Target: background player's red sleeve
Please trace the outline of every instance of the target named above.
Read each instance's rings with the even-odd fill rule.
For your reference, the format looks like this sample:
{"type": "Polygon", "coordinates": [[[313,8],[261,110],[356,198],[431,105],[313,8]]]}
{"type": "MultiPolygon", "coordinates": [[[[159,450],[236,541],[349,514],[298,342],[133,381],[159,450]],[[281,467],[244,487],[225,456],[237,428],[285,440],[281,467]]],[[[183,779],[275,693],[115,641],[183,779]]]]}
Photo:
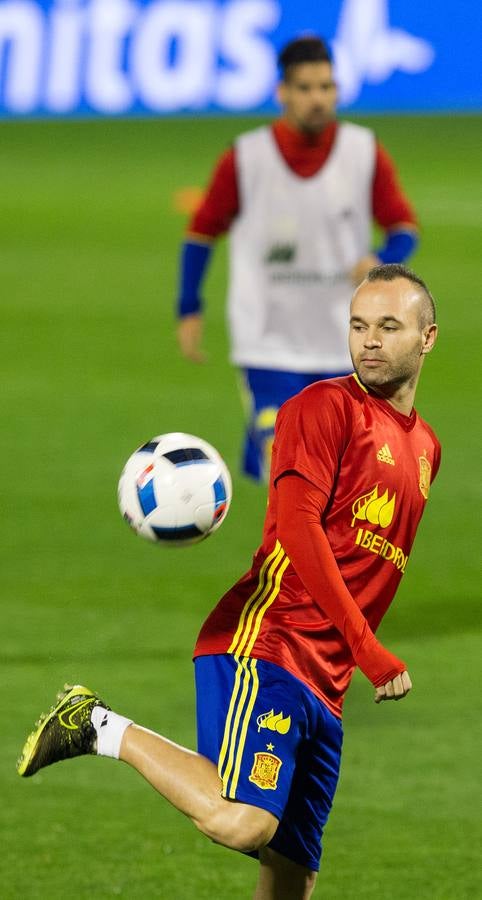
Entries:
{"type": "Polygon", "coordinates": [[[198,235],[209,238],[215,238],[226,232],[239,210],[239,201],[234,149],[230,148],[221,157],[216,166],[205,195],[201,204],[190,220],[187,231],[189,237],[198,235]]]}
{"type": "Polygon", "coordinates": [[[328,499],[324,492],[298,474],[286,474],[277,480],[277,537],[302,583],[320,609],[332,622],[345,639],[352,653],[355,662],[375,687],[380,687],[406,670],[406,665],[381,645],[343,581],[330,545],[321,524],[321,518],[328,499]]]}
{"type": "Polygon", "coordinates": [[[372,205],[374,218],[381,227],[388,230],[400,225],[407,225],[417,228],[417,219],[414,211],[400,184],[395,165],[388,153],[381,145],[377,143],[375,169],[372,190],[372,205]]]}

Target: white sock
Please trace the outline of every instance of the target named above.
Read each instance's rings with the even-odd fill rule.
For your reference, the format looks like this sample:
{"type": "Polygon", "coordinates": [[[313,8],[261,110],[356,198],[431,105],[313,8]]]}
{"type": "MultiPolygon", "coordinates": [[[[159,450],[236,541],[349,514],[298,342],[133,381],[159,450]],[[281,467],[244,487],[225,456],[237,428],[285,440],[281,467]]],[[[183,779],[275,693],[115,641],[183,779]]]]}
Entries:
{"type": "Polygon", "coordinates": [[[96,705],[91,712],[91,721],[97,733],[97,755],[106,756],[119,759],[121,742],[125,731],[132,721],[112,711],[96,705]]]}

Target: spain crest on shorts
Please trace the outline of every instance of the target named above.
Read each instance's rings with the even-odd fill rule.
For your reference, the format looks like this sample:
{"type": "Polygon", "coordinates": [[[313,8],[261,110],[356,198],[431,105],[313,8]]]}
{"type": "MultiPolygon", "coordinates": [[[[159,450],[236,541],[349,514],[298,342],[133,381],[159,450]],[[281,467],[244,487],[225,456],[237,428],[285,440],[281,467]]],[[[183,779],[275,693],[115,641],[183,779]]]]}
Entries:
{"type": "Polygon", "coordinates": [[[422,494],[425,499],[428,499],[431,479],[431,466],[429,460],[424,455],[419,457],[419,464],[420,468],[419,473],[419,487],[422,494]]]}
{"type": "Polygon", "coordinates": [[[248,779],[259,787],[264,790],[276,790],[280,768],[282,764],[282,760],[274,754],[263,752],[256,752],[254,755],[254,763],[248,779]]]}

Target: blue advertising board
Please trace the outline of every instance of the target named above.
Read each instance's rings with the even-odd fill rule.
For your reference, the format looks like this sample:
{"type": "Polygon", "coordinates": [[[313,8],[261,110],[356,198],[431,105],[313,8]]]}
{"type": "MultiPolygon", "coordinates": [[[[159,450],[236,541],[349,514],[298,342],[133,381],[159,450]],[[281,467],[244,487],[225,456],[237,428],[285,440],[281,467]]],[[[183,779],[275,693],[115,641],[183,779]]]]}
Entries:
{"type": "Polygon", "coordinates": [[[237,0],[17,0],[0,0],[0,117],[204,113],[270,111],[275,110],[274,90],[277,78],[276,58],[280,47],[295,36],[309,32],[324,35],[333,50],[341,107],[360,111],[477,110],[482,108],[482,82],[480,77],[481,17],[478,0],[425,0],[421,3],[408,3],[403,0],[237,0]]]}

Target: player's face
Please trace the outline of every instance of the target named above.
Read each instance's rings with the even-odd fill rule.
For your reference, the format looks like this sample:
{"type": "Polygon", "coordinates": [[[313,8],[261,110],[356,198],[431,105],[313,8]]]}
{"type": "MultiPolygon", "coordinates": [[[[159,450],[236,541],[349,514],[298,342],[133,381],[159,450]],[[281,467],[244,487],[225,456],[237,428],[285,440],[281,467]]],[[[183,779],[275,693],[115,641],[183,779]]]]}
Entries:
{"type": "Polygon", "coordinates": [[[286,117],[290,123],[300,130],[309,133],[319,133],[334,118],[336,105],[337,95],[331,64],[327,62],[309,62],[292,66],[287,74],[287,80],[280,83],[278,87],[278,99],[284,108],[286,117]]]}
{"type": "Polygon", "coordinates": [[[351,310],[349,344],[354,368],[362,382],[368,387],[376,388],[400,387],[404,385],[415,387],[419,375],[424,355],[431,350],[436,338],[436,325],[423,326],[421,320],[423,305],[423,296],[418,286],[403,278],[398,278],[390,282],[363,282],[354,295],[351,310]]]}

